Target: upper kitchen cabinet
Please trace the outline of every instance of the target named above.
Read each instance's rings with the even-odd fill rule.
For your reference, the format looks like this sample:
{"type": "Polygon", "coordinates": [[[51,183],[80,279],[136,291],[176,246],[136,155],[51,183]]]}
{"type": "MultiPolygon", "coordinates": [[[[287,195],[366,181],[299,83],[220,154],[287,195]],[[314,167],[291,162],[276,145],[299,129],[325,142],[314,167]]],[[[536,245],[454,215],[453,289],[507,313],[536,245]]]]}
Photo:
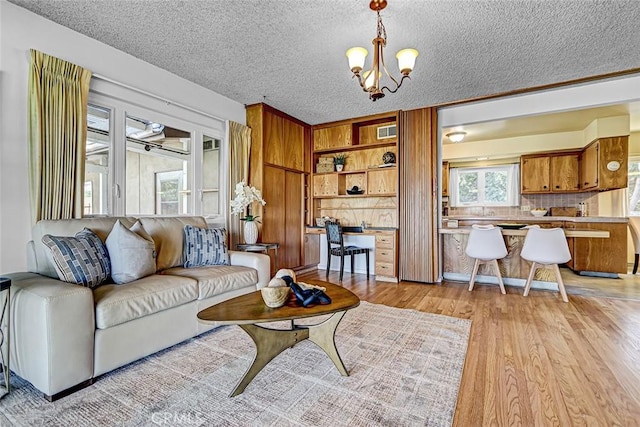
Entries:
{"type": "Polygon", "coordinates": [[[533,193],[550,192],[550,156],[521,156],[521,185],[522,193],[533,193]]]}
{"type": "Polygon", "coordinates": [[[553,153],[542,153],[534,155],[521,156],[521,186],[523,194],[542,193],[553,193],[557,192],[562,193],[579,191],[579,152],[557,152],[553,153]]]}
{"type": "Polygon", "coordinates": [[[581,181],[580,182],[582,190],[596,190],[601,191],[626,188],[628,184],[628,136],[620,136],[618,137],[600,138],[589,144],[583,151],[580,158],[581,181]]]}
{"type": "Polygon", "coordinates": [[[568,154],[550,156],[550,176],[551,192],[574,192],[580,190],[579,179],[580,181],[579,170],[579,153],[566,153],[568,154]]]}
{"type": "Polygon", "coordinates": [[[442,196],[449,196],[449,162],[445,161],[442,164],[442,196]]]}

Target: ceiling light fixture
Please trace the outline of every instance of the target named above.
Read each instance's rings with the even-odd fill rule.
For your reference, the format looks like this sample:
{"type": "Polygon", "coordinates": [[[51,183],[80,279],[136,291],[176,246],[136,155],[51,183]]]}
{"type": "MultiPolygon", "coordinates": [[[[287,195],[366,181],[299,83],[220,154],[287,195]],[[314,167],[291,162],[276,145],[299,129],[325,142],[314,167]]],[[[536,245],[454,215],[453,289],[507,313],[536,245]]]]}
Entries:
{"type": "Polygon", "coordinates": [[[372,0],[369,5],[371,9],[377,13],[377,36],[372,41],[374,48],[374,52],[372,68],[361,75],[368,52],[365,48],[359,47],[353,47],[346,52],[349,62],[349,66],[364,91],[369,93],[369,98],[374,101],[385,96],[383,92],[385,89],[390,93],[395,93],[400,87],[405,79],[409,77],[410,72],[413,70],[418,53],[416,49],[403,49],[398,52],[396,56],[401,74],[403,75],[399,82],[393,77],[388,72],[384,61],[383,50],[386,45],[387,35],[379,12],[387,6],[387,0],[372,0]],[[392,89],[385,85],[381,87],[380,81],[383,71],[393,83],[395,87],[392,89]]]}
{"type": "Polygon", "coordinates": [[[456,132],[452,132],[445,135],[449,138],[450,142],[456,143],[460,142],[463,140],[467,133],[462,131],[458,131],[456,132]]]}

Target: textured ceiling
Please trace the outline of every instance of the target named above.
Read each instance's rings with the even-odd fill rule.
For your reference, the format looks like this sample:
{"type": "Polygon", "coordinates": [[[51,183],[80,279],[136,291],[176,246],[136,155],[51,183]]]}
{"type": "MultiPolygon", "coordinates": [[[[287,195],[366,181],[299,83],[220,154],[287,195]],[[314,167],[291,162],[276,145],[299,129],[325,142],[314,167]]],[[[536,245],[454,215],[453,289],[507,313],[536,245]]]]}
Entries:
{"type": "Polygon", "coordinates": [[[443,0],[391,0],[382,14],[388,35],[388,45],[385,51],[389,70],[398,75],[394,52],[405,47],[415,47],[420,53],[412,77],[398,92],[373,103],[351,78],[344,51],[353,46],[369,47],[375,32],[375,14],[368,8],[368,0],[188,0],[184,1],[166,0],[8,0],[38,14],[244,104],[265,102],[310,124],[314,124],[400,109],[409,109],[640,67],[640,0],[479,1],[443,0]]]}

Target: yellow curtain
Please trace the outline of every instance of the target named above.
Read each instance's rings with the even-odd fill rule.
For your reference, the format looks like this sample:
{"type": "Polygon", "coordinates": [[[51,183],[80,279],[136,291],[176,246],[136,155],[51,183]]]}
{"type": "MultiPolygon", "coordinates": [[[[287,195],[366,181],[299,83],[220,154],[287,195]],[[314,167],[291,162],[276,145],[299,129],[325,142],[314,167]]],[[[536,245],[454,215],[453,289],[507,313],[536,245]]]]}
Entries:
{"type": "Polygon", "coordinates": [[[81,67],[32,49],[28,91],[28,132],[30,164],[30,191],[32,218],[34,223],[41,219],[81,218],[83,212],[84,168],[86,147],[87,107],[91,72],[81,67]]]}
{"type": "MultiPolygon", "coordinates": [[[[229,183],[230,189],[230,198],[235,197],[235,185],[241,181],[248,183],[249,173],[249,164],[251,144],[251,128],[230,120],[229,125],[230,167],[229,183]]],[[[231,215],[229,207],[229,248],[233,249],[237,243],[242,243],[242,223],[237,215],[231,215]]]]}

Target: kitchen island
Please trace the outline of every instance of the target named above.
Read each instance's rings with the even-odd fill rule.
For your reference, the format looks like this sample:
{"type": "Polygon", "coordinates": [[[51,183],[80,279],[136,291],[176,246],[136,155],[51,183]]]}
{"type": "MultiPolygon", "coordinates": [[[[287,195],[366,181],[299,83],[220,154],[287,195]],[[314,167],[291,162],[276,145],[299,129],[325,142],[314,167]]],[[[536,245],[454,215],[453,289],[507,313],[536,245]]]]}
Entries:
{"type": "MultiPolygon", "coordinates": [[[[439,231],[442,244],[443,278],[450,280],[469,281],[474,262],[465,253],[468,236],[472,224],[490,224],[497,225],[501,223],[535,225],[547,228],[559,227],[564,228],[572,258],[567,266],[580,274],[617,278],[619,273],[627,273],[627,218],[599,217],[476,217],[445,217],[442,223],[448,225],[457,220],[458,228],[441,227],[439,231]]],[[[520,253],[527,229],[511,230],[502,229],[508,252],[508,256],[498,262],[505,284],[523,286],[529,273],[530,263],[520,257],[520,253]]],[[[549,269],[539,269],[535,275],[533,288],[558,290],[553,272],[549,269]]],[[[482,265],[479,271],[477,282],[498,283],[495,274],[489,265],[482,265]]]]}

